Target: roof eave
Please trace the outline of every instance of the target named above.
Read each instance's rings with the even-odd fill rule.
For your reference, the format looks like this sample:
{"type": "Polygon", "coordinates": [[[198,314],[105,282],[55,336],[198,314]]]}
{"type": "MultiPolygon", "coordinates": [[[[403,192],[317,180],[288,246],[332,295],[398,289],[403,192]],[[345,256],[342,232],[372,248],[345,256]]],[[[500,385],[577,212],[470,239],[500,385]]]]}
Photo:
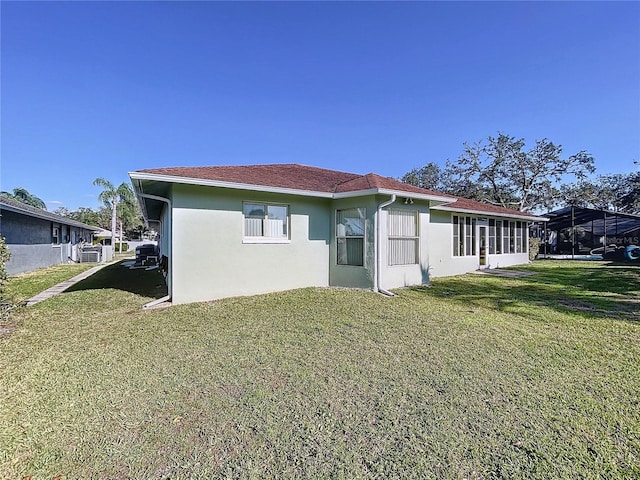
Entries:
{"type": "Polygon", "coordinates": [[[333,194],[331,198],[336,199],[351,198],[364,196],[377,195],[393,195],[420,200],[435,201],[453,201],[456,199],[444,199],[446,198],[427,194],[421,194],[413,192],[409,192],[400,190],[387,189],[373,188],[363,190],[358,190],[343,192],[338,192],[333,194]]]}
{"type": "MultiPolygon", "coordinates": [[[[6,210],[44,220],[85,229],[86,230],[97,231],[101,229],[99,227],[91,226],[74,220],[68,219],[64,217],[54,218],[46,214],[41,215],[35,212],[10,205],[4,203],[0,203],[0,210],[6,210]]],[[[46,213],[51,214],[51,211],[46,213]]]]}
{"type": "Polygon", "coordinates": [[[140,194],[144,193],[142,189],[141,179],[134,179],[130,174],[134,172],[128,172],[131,178],[134,191],[138,200],[145,225],[149,229],[149,221],[148,214],[146,206],[144,199],[140,194]]]}
{"type": "Polygon", "coordinates": [[[323,192],[289,188],[250,184],[186,177],[146,173],[136,172],[128,172],[132,180],[146,180],[164,182],[185,184],[205,186],[234,189],[265,192],[270,193],[276,193],[326,198],[332,198],[333,194],[329,192],[323,192]]]}
{"type": "Polygon", "coordinates": [[[517,214],[511,214],[504,212],[497,212],[475,209],[456,208],[449,205],[445,205],[441,206],[436,206],[431,208],[441,211],[447,211],[461,213],[466,213],[487,216],[524,219],[531,221],[548,221],[549,219],[545,217],[536,216],[532,215],[522,215],[515,211],[513,211],[517,214]]]}
{"type": "MultiPolygon", "coordinates": [[[[337,193],[280,187],[276,187],[261,185],[242,183],[168,175],[134,171],[129,173],[130,179],[138,181],[140,192],[142,189],[140,182],[144,180],[215,187],[244,190],[305,196],[334,199],[348,198],[380,194],[395,195],[411,198],[436,202],[450,203],[456,200],[453,198],[429,194],[425,194],[400,190],[374,188],[337,193]]],[[[133,182],[135,187],[137,182],[133,182]]]]}

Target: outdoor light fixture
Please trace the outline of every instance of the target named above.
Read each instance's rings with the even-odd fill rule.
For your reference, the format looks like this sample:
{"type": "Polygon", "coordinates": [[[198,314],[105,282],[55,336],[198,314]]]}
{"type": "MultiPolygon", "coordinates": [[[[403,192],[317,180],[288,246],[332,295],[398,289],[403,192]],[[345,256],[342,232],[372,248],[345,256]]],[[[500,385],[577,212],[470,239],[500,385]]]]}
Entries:
{"type": "Polygon", "coordinates": [[[405,197],[404,203],[405,205],[412,204],[414,203],[413,199],[407,197],[406,199],[405,197]]]}

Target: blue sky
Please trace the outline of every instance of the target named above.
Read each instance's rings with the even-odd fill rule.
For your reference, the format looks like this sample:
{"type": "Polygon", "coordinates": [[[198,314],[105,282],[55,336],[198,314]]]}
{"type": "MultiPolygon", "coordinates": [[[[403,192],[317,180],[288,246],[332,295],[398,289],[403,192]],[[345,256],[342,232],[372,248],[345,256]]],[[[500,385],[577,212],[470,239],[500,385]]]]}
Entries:
{"type": "Polygon", "coordinates": [[[585,149],[596,157],[598,173],[621,173],[635,170],[633,160],[640,160],[640,3],[555,2],[319,3],[117,2],[2,2],[1,7],[1,151],[0,190],[24,187],[47,202],[49,208],[98,207],[95,177],[104,177],[116,184],[128,180],[127,171],[153,167],[271,163],[298,163],[358,173],[374,172],[395,178],[430,161],[441,163],[459,157],[465,141],[478,141],[500,131],[532,142],[545,137],[564,146],[565,156],[585,149]]]}

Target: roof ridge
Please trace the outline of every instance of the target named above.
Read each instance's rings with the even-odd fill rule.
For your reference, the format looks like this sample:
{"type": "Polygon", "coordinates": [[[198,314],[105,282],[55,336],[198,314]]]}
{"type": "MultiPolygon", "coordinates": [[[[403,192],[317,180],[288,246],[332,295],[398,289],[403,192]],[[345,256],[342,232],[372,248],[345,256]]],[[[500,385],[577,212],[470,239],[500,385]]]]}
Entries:
{"type": "Polygon", "coordinates": [[[368,172],[370,173],[365,174],[365,178],[369,187],[369,188],[373,188],[373,186],[371,182],[372,172],[368,172]]]}
{"type": "Polygon", "coordinates": [[[262,163],[258,164],[235,164],[213,165],[187,166],[181,165],[177,166],[163,167],[149,168],[137,170],[137,171],[171,169],[195,169],[204,168],[202,169],[211,168],[242,168],[265,167],[283,167],[290,166],[301,167],[316,170],[326,171],[328,172],[362,176],[362,174],[355,173],[315,166],[299,163],[262,163]]]}
{"type": "MultiPolygon", "coordinates": [[[[350,175],[355,175],[354,177],[344,181],[340,182],[334,185],[334,193],[336,193],[339,187],[355,181],[364,178],[366,179],[366,175],[358,174],[352,174],[350,175]]],[[[341,173],[345,173],[349,174],[349,172],[339,172],[341,173]]]]}

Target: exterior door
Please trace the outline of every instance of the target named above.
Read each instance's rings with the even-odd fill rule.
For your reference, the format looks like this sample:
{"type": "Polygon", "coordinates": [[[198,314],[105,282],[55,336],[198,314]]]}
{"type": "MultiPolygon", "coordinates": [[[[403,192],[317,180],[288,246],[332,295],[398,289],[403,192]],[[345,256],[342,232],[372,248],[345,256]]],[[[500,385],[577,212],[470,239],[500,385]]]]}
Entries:
{"type": "Polygon", "coordinates": [[[479,263],[480,267],[486,267],[487,263],[487,226],[479,226],[479,263]]]}

